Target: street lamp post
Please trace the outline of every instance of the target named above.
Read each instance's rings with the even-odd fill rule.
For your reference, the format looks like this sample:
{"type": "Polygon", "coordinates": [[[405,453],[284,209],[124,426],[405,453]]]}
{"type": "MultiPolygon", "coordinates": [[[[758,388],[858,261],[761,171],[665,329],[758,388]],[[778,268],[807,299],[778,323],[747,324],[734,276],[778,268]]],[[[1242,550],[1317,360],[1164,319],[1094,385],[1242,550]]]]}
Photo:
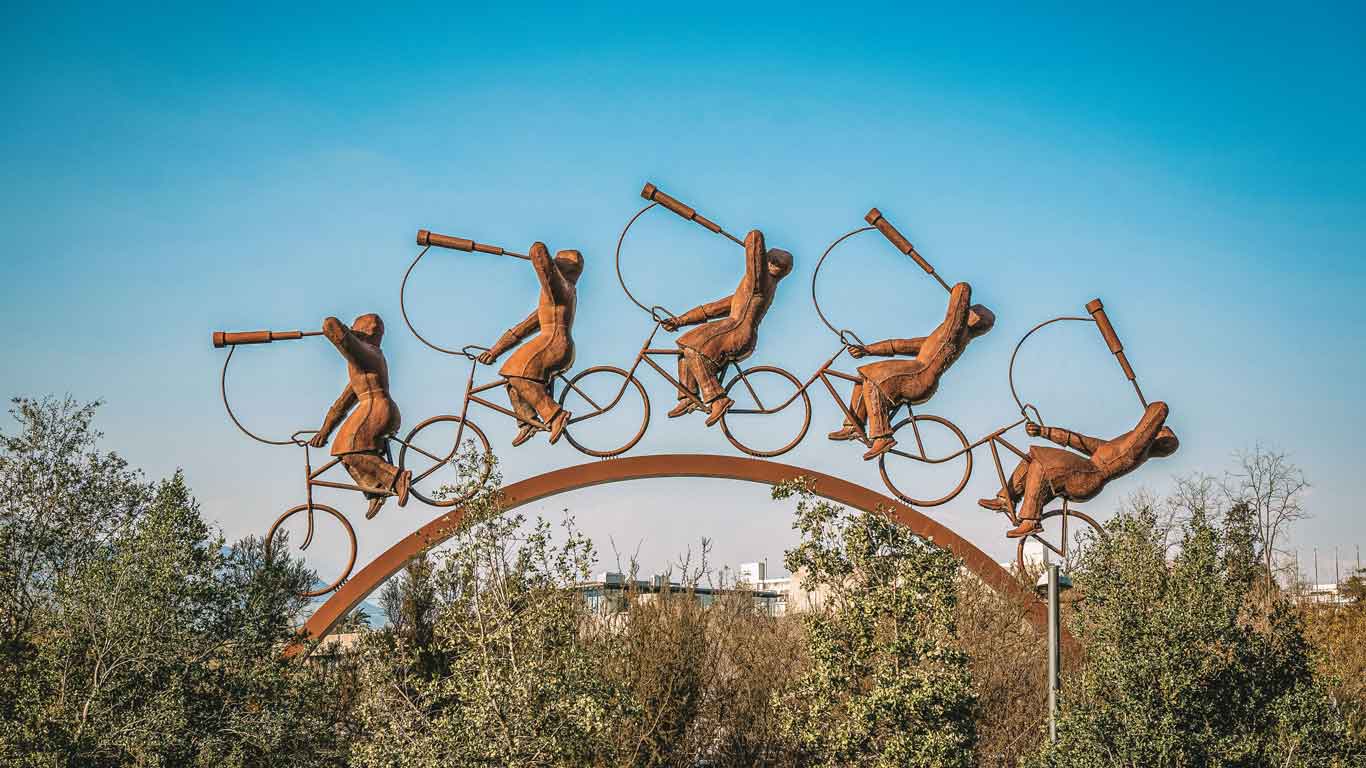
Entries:
{"type": "Polygon", "coordinates": [[[1050,742],[1056,742],[1057,693],[1060,687],[1060,640],[1061,634],[1060,595],[1062,591],[1071,588],[1071,580],[1066,574],[1062,573],[1059,565],[1051,562],[1046,562],[1046,569],[1036,584],[1036,591],[1047,599],[1048,623],[1048,701],[1050,742]]]}

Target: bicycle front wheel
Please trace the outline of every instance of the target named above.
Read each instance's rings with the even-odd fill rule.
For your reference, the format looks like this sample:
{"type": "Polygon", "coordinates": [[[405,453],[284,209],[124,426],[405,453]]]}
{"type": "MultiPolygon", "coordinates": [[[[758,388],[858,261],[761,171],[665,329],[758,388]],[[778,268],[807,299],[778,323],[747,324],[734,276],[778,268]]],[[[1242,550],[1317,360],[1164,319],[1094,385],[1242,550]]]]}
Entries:
{"type": "Polygon", "coordinates": [[[771,366],[758,366],[739,372],[725,387],[725,395],[735,402],[720,421],[723,433],[735,447],[750,455],[764,458],[778,456],[794,448],[804,437],[810,425],[811,405],[809,396],[799,380],[784,369],[771,366]]]}
{"type": "Polygon", "coordinates": [[[282,526],[288,519],[301,512],[307,512],[305,537],[303,542],[299,547],[300,551],[306,550],[312,542],[315,534],[314,511],[326,512],[341,523],[349,542],[349,552],[347,562],[341,574],[335,580],[316,589],[299,593],[304,597],[315,597],[327,594],[335,590],[345,582],[353,570],[357,554],[357,540],[353,529],[347,518],[335,509],[326,505],[314,503],[299,505],[288,510],[279,517],[270,528],[266,537],[266,548],[273,547],[277,534],[282,526]]]}
{"type": "Polygon", "coordinates": [[[969,442],[960,429],[947,419],[932,415],[915,415],[903,420],[894,426],[892,434],[898,445],[878,458],[879,471],[887,487],[899,498],[914,506],[931,507],[944,504],[956,497],[966,485],[972,473],[972,452],[968,450],[969,442]],[[912,496],[903,488],[943,487],[956,479],[956,483],[949,492],[937,497],[928,496],[924,498],[912,496]]]}
{"type": "Polygon", "coordinates": [[[588,455],[603,458],[618,456],[633,447],[645,433],[650,419],[650,403],[644,387],[640,381],[622,369],[610,366],[597,366],[582,371],[569,380],[560,394],[559,405],[572,415],[563,435],[577,450],[588,455]]]}

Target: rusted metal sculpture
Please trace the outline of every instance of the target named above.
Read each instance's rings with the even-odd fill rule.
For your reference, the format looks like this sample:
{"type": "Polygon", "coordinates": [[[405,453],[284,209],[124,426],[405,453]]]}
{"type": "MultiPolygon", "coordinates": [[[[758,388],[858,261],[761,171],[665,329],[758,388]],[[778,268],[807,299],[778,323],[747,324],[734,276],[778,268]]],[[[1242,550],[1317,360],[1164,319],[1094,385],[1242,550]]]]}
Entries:
{"type": "Polygon", "coordinates": [[[270,527],[266,539],[272,546],[281,527],[294,515],[305,514],[306,531],[299,550],[306,550],[314,539],[317,512],[333,517],[342,527],[348,539],[349,552],[346,564],[337,578],[303,594],[308,597],[326,594],[338,588],[351,575],[357,552],[357,538],[349,519],[334,507],[314,501],[314,488],[321,487],[361,492],[371,499],[368,520],[388,496],[407,491],[429,505],[448,508],[467,500],[486,483],[491,473],[488,440],[472,424],[470,434],[479,441],[473,448],[480,460],[472,479],[461,477],[457,464],[461,441],[447,435],[453,425],[461,434],[465,425],[457,416],[437,416],[420,422],[402,440],[392,433],[398,426],[397,408],[379,396],[377,390],[387,390],[387,373],[376,343],[383,330],[377,315],[359,317],[351,330],[329,317],[321,331],[291,331],[213,332],[212,339],[215,348],[228,348],[220,380],[220,390],[225,408],[232,422],[248,437],[265,444],[278,446],[293,445],[304,449],[306,502],[284,511],[270,527]],[[227,372],[237,346],[326,335],[347,358],[350,377],[347,388],[327,416],[322,430],[298,430],[286,439],[273,439],[260,436],[243,425],[232,408],[227,391],[227,372]],[[353,408],[334,444],[333,459],[314,470],[310,450],[326,443],[326,435],[353,408]],[[345,465],[356,483],[342,483],[321,479],[324,474],[339,464],[345,465]],[[443,485],[444,493],[424,492],[419,485],[427,481],[436,485],[442,482],[465,481],[466,487],[443,485]],[[401,445],[396,467],[389,461],[391,443],[401,445]],[[384,487],[386,477],[403,483],[384,487]],[[414,474],[413,466],[427,465],[414,474]]]}
{"type": "Polygon", "coordinates": [[[1071,502],[1088,501],[1098,495],[1109,481],[1129,473],[1150,458],[1170,456],[1180,446],[1176,434],[1164,424],[1168,414],[1168,406],[1160,401],[1149,404],[1139,422],[1133,430],[1108,440],[1092,437],[1060,427],[1044,426],[1030,422],[1026,424],[1027,435],[1042,437],[1069,450],[1031,445],[1028,459],[1021,461],[1012,474],[1008,483],[997,497],[978,501],[985,508],[1001,513],[1019,503],[1017,526],[1006,534],[1011,538],[1028,536],[1041,530],[1039,523],[1045,505],[1058,498],[1071,502]]]}
{"type": "MultiPolygon", "coordinates": [[[[734,293],[730,296],[698,306],[680,315],[662,320],[663,327],[671,332],[687,326],[700,325],[679,338],[677,343],[681,353],[678,368],[679,390],[678,403],[667,415],[673,419],[700,409],[695,404],[698,399],[708,412],[705,424],[713,427],[736,401],[726,395],[718,376],[727,365],[740,362],[752,354],[757,343],[759,326],[774,298],[780,281],[793,270],[793,256],[785,250],[767,248],[762,231],[750,230],[744,241],[745,272],[734,293]]],[[[641,193],[643,197],[707,228],[736,239],[692,209],[647,182],[641,193]]]]}
{"type": "MultiPolygon", "coordinates": [[[[654,478],[694,477],[719,478],[772,485],[802,476],[811,482],[815,494],[853,509],[884,514],[915,533],[956,554],[968,569],[994,590],[1026,606],[1025,618],[1041,629],[1045,626],[1045,608],[1016,577],[998,564],[995,559],[946,526],[907,505],[861,485],[807,468],[744,457],[689,454],[631,456],[614,461],[597,461],[556,469],[510,484],[496,491],[502,509],[508,510],[582,488],[654,478]]],[[[325,637],[346,615],[415,556],[441,544],[457,532],[466,513],[465,507],[454,508],[410,532],[364,567],[311,615],[301,632],[305,640],[325,637]]],[[[285,652],[291,656],[308,650],[305,643],[297,643],[285,652]]],[[[1064,635],[1064,643],[1072,643],[1070,636],[1064,635]]]]}
{"type": "Polygon", "coordinates": [[[550,390],[551,378],[571,367],[574,355],[572,329],[576,306],[576,283],[583,269],[583,257],[578,250],[561,250],[552,261],[545,244],[536,241],[528,253],[541,285],[537,307],[526,319],[509,329],[488,349],[478,356],[479,362],[489,366],[508,350],[521,345],[517,352],[500,368],[500,374],[507,378],[507,393],[522,426],[512,444],[516,446],[523,444],[539,431],[548,431],[550,444],[558,442],[572,415],[555,401],[550,390]]]}
{"type": "Polygon", "coordinates": [[[412,477],[411,470],[400,470],[381,455],[387,448],[387,441],[399,428],[401,421],[399,409],[390,396],[387,362],[381,350],[384,326],[379,314],[370,313],[359,316],[349,329],[334,317],[325,318],[322,331],[348,363],[348,383],[327,413],[319,429],[308,442],[314,448],[323,448],[340,423],[341,427],[330,453],[339,459],[370,501],[365,519],[373,519],[390,495],[396,496],[399,507],[406,506],[412,477]]]}
{"type": "MultiPolygon", "coordinates": [[[[889,357],[907,356],[915,359],[879,361],[858,368],[861,379],[851,395],[851,417],[846,417],[844,428],[828,435],[833,441],[865,439],[872,442],[863,459],[878,458],[898,443],[892,436],[890,417],[901,405],[923,405],[937,390],[942,376],[963,352],[968,342],[990,331],[995,321],[995,315],[984,306],[971,304],[971,287],[961,281],[951,288],[945,320],[927,336],[905,339],[890,339],[852,348],[851,355],[856,358],[872,355],[889,357]]],[[[928,263],[874,207],[865,218],[876,227],[894,244],[910,255],[931,275],[943,282],[928,263]]]]}

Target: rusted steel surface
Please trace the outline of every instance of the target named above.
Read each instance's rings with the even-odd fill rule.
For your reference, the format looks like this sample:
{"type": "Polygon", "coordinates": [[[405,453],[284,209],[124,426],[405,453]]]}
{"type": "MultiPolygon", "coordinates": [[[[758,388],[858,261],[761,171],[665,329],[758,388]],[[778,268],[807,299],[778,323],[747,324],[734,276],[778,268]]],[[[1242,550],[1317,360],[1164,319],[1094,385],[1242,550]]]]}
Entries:
{"type": "MultiPolygon", "coordinates": [[[[864,511],[880,511],[964,560],[964,566],[995,591],[1015,598],[1028,607],[1028,620],[1043,631],[1047,615],[1043,605],[1015,577],[984,552],[948,528],[907,505],[852,482],[801,467],[751,458],[696,454],[666,454],[599,461],[558,469],[505,486],[501,491],[503,510],[509,510],[558,494],[602,484],[652,478],[699,477],[737,480],[772,485],[800,477],[812,479],[814,493],[838,504],[864,511]]],[[[389,548],[338,589],[306,622],[301,633],[308,638],[322,638],[357,605],[414,557],[452,537],[466,511],[461,506],[430,521],[389,548]]],[[[294,645],[287,655],[297,655],[305,646],[294,645]]]]}

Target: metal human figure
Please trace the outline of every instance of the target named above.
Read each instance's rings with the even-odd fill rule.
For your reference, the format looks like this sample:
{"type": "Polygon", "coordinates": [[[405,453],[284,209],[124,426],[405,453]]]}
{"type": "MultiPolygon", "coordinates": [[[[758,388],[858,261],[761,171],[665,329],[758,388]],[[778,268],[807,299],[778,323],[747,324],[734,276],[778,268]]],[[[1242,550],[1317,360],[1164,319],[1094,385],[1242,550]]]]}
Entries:
{"type": "Polygon", "coordinates": [[[572,416],[552,398],[550,383],[553,376],[571,366],[574,358],[572,331],[576,305],[576,283],[583,269],[583,257],[578,250],[561,250],[552,259],[545,244],[536,241],[527,252],[541,286],[537,307],[527,318],[504,333],[490,349],[478,356],[481,363],[492,364],[507,350],[522,344],[499,371],[507,380],[507,389],[511,405],[521,421],[521,428],[512,441],[513,446],[520,446],[542,429],[549,430],[549,442],[555,444],[572,416]]]}
{"type": "Polygon", "coordinates": [[[912,360],[892,360],[869,363],[858,368],[862,381],[853,388],[850,406],[857,423],[846,417],[844,427],[827,435],[832,440],[855,440],[866,436],[871,443],[863,458],[871,461],[896,445],[890,424],[891,413],[904,404],[918,405],[927,401],[936,392],[941,378],[962,353],[969,341],[990,331],[995,321],[995,315],[984,306],[971,304],[971,288],[967,283],[961,282],[952,287],[944,321],[929,336],[906,339],[890,339],[863,346],[850,346],[850,354],[858,359],[866,355],[885,356],[912,356],[912,360]]]}
{"type": "Polygon", "coordinates": [[[667,414],[672,419],[698,409],[689,395],[697,396],[709,409],[706,425],[713,426],[734,403],[725,393],[717,377],[726,364],[746,359],[755,350],[759,325],[775,297],[778,284],[792,270],[793,258],[787,250],[766,248],[763,233],[756,229],[749,232],[745,239],[745,273],[733,295],[694,308],[680,315],[663,321],[663,327],[671,332],[685,326],[703,324],[679,337],[677,344],[682,352],[679,362],[679,381],[688,391],[680,390],[678,405],[667,414]]]}
{"type": "Polygon", "coordinates": [[[399,469],[386,460],[387,438],[400,427],[400,411],[390,396],[387,364],[380,347],[384,331],[383,321],[376,313],[360,315],[349,329],[335,317],[327,317],[323,322],[323,332],[348,363],[348,384],[328,411],[319,430],[309,441],[310,446],[320,448],[326,445],[333,431],[341,424],[341,428],[332,446],[331,455],[338,457],[354,480],[363,487],[370,502],[365,518],[373,519],[390,495],[397,495],[399,507],[406,506],[412,471],[399,469]]]}
{"type": "Polygon", "coordinates": [[[1030,446],[1028,459],[1021,462],[1013,472],[1008,485],[997,497],[979,500],[979,505],[990,510],[1006,512],[1020,501],[1019,525],[1006,534],[1013,539],[1040,531],[1039,521],[1045,505],[1056,498],[1077,502],[1089,500],[1097,496],[1109,481],[1129,473],[1151,457],[1168,457],[1180,447],[1177,436],[1165,423],[1169,409],[1165,402],[1155,401],[1148,405],[1135,428],[1108,441],[1057,427],[1046,427],[1030,422],[1025,425],[1029,436],[1041,437],[1077,452],[1044,446],[1030,446]]]}

